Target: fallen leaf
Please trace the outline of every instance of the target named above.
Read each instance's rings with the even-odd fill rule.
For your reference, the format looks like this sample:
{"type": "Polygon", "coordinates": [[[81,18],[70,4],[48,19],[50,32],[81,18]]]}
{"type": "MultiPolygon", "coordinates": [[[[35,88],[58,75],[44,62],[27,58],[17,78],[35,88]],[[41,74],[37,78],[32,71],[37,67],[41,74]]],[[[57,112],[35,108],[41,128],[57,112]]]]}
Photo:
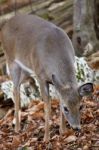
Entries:
{"type": "Polygon", "coordinates": [[[64,141],[68,143],[73,142],[75,142],[77,139],[77,137],[73,135],[71,135],[67,137],[64,141]]]}
{"type": "Polygon", "coordinates": [[[84,145],[83,148],[83,150],[89,150],[89,146],[88,145],[84,145]]]}
{"type": "Polygon", "coordinates": [[[16,148],[20,145],[21,142],[19,136],[14,136],[12,142],[13,147],[16,148]]]}

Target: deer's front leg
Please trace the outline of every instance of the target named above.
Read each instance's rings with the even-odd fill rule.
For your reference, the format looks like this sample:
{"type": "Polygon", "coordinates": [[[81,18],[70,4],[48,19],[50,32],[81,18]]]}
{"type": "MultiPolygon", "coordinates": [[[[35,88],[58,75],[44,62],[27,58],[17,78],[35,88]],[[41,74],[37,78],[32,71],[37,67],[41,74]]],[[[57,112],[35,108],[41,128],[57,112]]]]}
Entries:
{"type": "Polygon", "coordinates": [[[49,127],[50,129],[49,123],[50,119],[51,107],[51,103],[49,97],[49,89],[48,84],[41,83],[43,84],[40,85],[41,89],[41,94],[43,99],[45,103],[44,104],[45,118],[45,130],[44,141],[47,142],[48,142],[50,138],[49,127]]]}
{"type": "Polygon", "coordinates": [[[15,106],[15,130],[17,133],[20,129],[21,116],[20,105],[20,96],[19,89],[18,91],[15,87],[14,92],[15,106]]]}
{"type": "Polygon", "coordinates": [[[44,141],[48,142],[50,138],[49,127],[50,129],[49,125],[50,117],[50,104],[47,100],[47,103],[46,101],[44,105],[45,115],[45,130],[44,141]]]}
{"type": "Polygon", "coordinates": [[[61,134],[65,133],[66,129],[65,117],[64,116],[62,110],[62,104],[60,104],[60,134],[61,134]]]}

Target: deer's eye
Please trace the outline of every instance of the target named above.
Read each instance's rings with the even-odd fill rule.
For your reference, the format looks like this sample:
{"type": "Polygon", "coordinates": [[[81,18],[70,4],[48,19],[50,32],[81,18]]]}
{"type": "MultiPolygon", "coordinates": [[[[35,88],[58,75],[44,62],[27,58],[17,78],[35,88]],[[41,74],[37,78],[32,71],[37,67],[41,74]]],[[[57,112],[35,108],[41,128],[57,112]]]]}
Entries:
{"type": "Polygon", "coordinates": [[[69,111],[65,105],[64,108],[65,113],[69,113],[69,111]]]}
{"type": "Polygon", "coordinates": [[[80,112],[83,108],[83,105],[82,104],[79,108],[80,112]]]}

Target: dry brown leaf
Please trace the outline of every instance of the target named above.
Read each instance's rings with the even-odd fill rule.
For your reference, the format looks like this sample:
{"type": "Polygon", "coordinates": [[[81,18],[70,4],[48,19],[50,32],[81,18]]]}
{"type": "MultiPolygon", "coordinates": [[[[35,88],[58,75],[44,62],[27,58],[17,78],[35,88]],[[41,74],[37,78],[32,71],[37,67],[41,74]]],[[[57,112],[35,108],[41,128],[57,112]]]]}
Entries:
{"type": "Polygon", "coordinates": [[[91,111],[87,113],[86,116],[87,120],[93,119],[94,117],[91,111]]]}
{"type": "MultiPolygon", "coordinates": [[[[51,137],[50,144],[51,142],[51,149],[55,149],[60,150],[64,149],[65,150],[69,149],[86,150],[92,148],[92,150],[98,150],[97,147],[99,143],[99,136],[98,132],[99,122],[98,120],[99,116],[99,112],[97,104],[99,103],[95,100],[94,101],[90,98],[91,99],[87,98],[82,101],[82,103],[84,107],[81,114],[82,122],[82,127],[81,132],[74,131],[73,129],[66,128],[66,132],[62,135],[60,137],[59,132],[59,122],[60,118],[59,113],[60,113],[59,106],[59,101],[57,100],[52,100],[52,105],[51,116],[51,120],[50,131],[51,137]]],[[[31,149],[35,149],[39,150],[46,149],[50,148],[50,146],[48,146],[48,143],[43,143],[44,131],[45,120],[44,117],[44,103],[41,102],[43,101],[32,102],[31,100],[31,107],[25,109],[25,113],[22,109],[22,114],[21,131],[20,133],[16,135],[13,128],[11,124],[13,119],[13,113],[8,113],[5,120],[4,118],[0,123],[0,142],[2,141],[4,143],[0,143],[0,149],[9,150],[19,149],[20,146],[24,148],[31,149]]],[[[96,91],[95,95],[97,96],[98,93],[96,91]]],[[[97,89],[99,90],[99,86],[97,89]]],[[[67,126],[67,121],[66,124],[67,126]]]]}
{"type": "Polygon", "coordinates": [[[10,150],[12,146],[12,143],[10,142],[3,142],[4,149],[6,150],[10,150]]]}
{"type": "Polygon", "coordinates": [[[44,102],[41,101],[37,106],[38,110],[39,111],[43,109],[44,109],[44,102]]]}
{"type": "Polygon", "coordinates": [[[28,114],[32,115],[34,113],[44,109],[44,102],[41,102],[39,103],[33,107],[27,110],[28,114]]]}
{"type": "Polygon", "coordinates": [[[59,139],[59,136],[58,135],[55,135],[50,139],[53,140],[59,139]]]}
{"type": "Polygon", "coordinates": [[[4,145],[2,144],[0,144],[0,148],[3,150],[4,149],[4,145]]]}
{"type": "Polygon", "coordinates": [[[94,101],[87,101],[85,102],[87,106],[92,107],[93,107],[97,106],[96,102],[95,104],[94,101]]]}
{"type": "Polygon", "coordinates": [[[44,112],[36,112],[32,114],[33,118],[33,119],[37,119],[44,118],[44,112]]]}
{"type": "Polygon", "coordinates": [[[83,150],[89,150],[89,146],[88,145],[84,145],[83,148],[83,150]]]}
{"type": "Polygon", "coordinates": [[[19,136],[14,136],[12,142],[13,147],[16,148],[20,145],[21,142],[19,136]]]}
{"type": "Polygon", "coordinates": [[[71,129],[66,128],[66,130],[64,134],[63,133],[64,137],[62,138],[66,138],[73,135],[74,137],[74,131],[71,129]]]}
{"type": "Polygon", "coordinates": [[[39,105],[37,104],[41,101],[36,99],[35,101],[34,99],[32,100],[31,101],[28,106],[28,109],[36,105],[39,105]]]}
{"type": "Polygon", "coordinates": [[[75,135],[71,135],[67,137],[64,141],[68,143],[73,142],[74,142],[78,139],[77,138],[75,135]]]}
{"type": "Polygon", "coordinates": [[[51,102],[52,109],[53,108],[55,109],[58,108],[59,104],[59,100],[53,99],[51,102]]]}

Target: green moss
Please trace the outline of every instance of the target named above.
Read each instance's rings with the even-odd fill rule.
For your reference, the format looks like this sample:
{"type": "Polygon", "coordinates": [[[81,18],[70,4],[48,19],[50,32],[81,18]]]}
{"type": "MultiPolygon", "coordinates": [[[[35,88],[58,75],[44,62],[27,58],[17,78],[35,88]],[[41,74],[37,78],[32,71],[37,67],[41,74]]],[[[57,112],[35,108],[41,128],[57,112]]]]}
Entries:
{"type": "Polygon", "coordinates": [[[82,67],[84,66],[80,66],[78,62],[77,63],[77,70],[76,75],[78,82],[80,81],[84,81],[85,77],[84,71],[82,67]]]}
{"type": "Polygon", "coordinates": [[[0,49],[0,55],[3,51],[2,47],[1,46],[0,49]]]}
{"type": "Polygon", "coordinates": [[[2,4],[8,1],[9,0],[0,0],[0,4],[2,4]]]}
{"type": "Polygon", "coordinates": [[[2,69],[0,69],[0,77],[3,73],[2,72],[2,69]]]}
{"type": "Polygon", "coordinates": [[[49,18],[50,18],[48,13],[46,13],[39,15],[39,16],[47,20],[49,20],[49,18]]]}

